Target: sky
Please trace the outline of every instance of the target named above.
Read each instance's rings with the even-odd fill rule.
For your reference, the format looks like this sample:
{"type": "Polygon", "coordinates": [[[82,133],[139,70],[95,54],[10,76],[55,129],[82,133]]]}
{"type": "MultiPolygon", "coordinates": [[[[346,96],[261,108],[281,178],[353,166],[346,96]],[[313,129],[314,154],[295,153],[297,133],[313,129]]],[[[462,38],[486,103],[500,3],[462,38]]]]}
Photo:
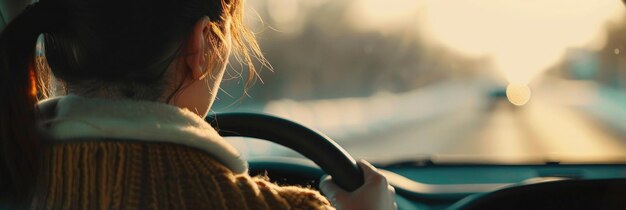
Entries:
{"type": "Polygon", "coordinates": [[[353,2],[348,14],[351,21],[356,28],[362,30],[371,30],[392,31],[404,28],[411,24],[415,27],[416,33],[461,54],[472,57],[487,57],[491,59],[499,74],[511,84],[527,84],[561,59],[567,49],[572,47],[598,49],[604,47],[606,36],[604,28],[607,23],[618,21],[624,14],[624,4],[619,0],[455,0],[397,0],[391,1],[359,0],[353,2]]]}

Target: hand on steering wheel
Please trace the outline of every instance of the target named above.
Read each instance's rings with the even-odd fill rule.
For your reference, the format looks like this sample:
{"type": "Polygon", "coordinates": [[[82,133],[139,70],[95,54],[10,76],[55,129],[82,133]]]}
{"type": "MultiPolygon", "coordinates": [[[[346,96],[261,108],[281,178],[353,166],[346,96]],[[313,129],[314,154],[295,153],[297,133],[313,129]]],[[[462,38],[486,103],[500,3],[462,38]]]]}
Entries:
{"type": "Polygon", "coordinates": [[[335,207],[340,210],[397,210],[397,205],[394,198],[395,194],[395,189],[389,185],[385,177],[373,166],[364,160],[360,160],[358,164],[363,171],[365,183],[353,192],[347,192],[336,185],[332,180],[331,176],[327,176],[323,177],[320,183],[320,189],[328,198],[335,207]]]}
{"type": "Polygon", "coordinates": [[[395,190],[388,183],[385,177],[372,165],[364,161],[358,163],[342,148],[331,139],[324,135],[301,125],[281,118],[261,114],[245,113],[231,113],[227,114],[219,114],[207,117],[206,121],[212,124],[222,136],[243,136],[267,140],[287,147],[301,154],[315,162],[319,167],[332,177],[332,182],[329,177],[323,180],[321,189],[340,210],[357,209],[361,210],[374,209],[378,210],[397,209],[394,199],[395,190]]]}
{"type": "Polygon", "coordinates": [[[273,142],[291,149],[310,159],[314,162],[324,171],[328,174],[332,175],[335,183],[342,188],[348,191],[353,191],[358,188],[364,183],[363,176],[361,169],[357,166],[356,162],[344,149],[331,139],[324,135],[297,123],[284,119],[263,114],[247,113],[222,113],[214,115],[209,115],[205,120],[215,127],[221,136],[236,136],[249,137],[266,140],[273,142]]]}

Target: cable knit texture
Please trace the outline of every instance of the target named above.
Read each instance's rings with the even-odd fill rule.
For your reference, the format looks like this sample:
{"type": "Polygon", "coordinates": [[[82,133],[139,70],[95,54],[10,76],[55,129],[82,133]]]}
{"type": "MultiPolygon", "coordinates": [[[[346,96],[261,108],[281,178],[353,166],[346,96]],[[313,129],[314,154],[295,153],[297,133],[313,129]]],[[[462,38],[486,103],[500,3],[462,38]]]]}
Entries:
{"type": "Polygon", "coordinates": [[[278,210],[285,209],[332,209],[328,201],[315,190],[297,187],[282,187],[272,183],[263,177],[251,177],[246,174],[235,174],[230,170],[203,151],[183,146],[160,143],[148,143],[125,141],[82,141],[74,143],[58,143],[48,146],[43,155],[46,159],[42,163],[34,198],[31,209],[192,209],[235,209],[239,210],[258,209],[278,210]]]}
{"type": "Polygon", "coordinates": [[[44,147],[37,181],[30,209],[233,209],[241,210],[254,209],[334,209],[325,197],[315,190],[291,186],[279,186],[271,182],[265,177],[251,177],[246,173],[247,167],[236,151],[207,124],[195,115],[188,115],[188,111],[162,104],[126,100],[111,102],[101,99],[90,99],[73,96],[48,101],[40,104],[41,132],[50,137],[44,147]],[[145,113],[135,113],[138,107],[142,110],[153,110],[145,113]],[[150,140],[156,133],[161,134],[154,141],[150,140]],[[122,133],[111,133],[120,128],[122,133]],[[128,118],[120,116],[133,116],[128,118]]]}

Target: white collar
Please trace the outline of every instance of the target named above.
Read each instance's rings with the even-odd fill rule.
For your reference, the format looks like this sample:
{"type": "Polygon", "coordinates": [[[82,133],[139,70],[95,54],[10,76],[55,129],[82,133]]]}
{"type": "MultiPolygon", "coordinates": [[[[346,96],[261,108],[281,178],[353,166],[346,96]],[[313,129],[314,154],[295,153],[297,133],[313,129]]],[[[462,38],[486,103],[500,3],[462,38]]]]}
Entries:
{"type": "Polygon", "coordinates": [[[50,103],[56,103],[55,112],[51,118],[42,120],[42,131],[54,141],[59,141],[77,139],[92,139],[96,140],[101,138],[158,142],[181,144],[203,150],[215,157],[235,173],[247,173],[247,162],[241,158],[241,154],[200,117],[191,111],[162,103],[125,99],[121,100],[92,98],[87,98],[73,95],[69,95],[53,99],[46,100],[39,103],[39,107],[46,107],[50,103]]]}

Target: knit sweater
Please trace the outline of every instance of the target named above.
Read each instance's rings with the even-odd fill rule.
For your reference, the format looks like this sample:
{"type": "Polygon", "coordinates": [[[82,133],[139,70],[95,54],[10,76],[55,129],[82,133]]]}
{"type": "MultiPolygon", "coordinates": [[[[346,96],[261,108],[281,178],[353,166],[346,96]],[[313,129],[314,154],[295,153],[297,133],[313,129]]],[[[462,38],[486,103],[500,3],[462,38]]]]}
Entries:
{"type": "Polygon", "coordinates": [[[215,130],[194,113],[165,104],[127,100],[90,99],[74,96],[68,96],[41,103],[41,133],[47,136],[30,209],[243,209],[334,209],[325,198],[315,190],[292,186],[279,186],[271,182],[265,177],[250,177],[247,173],[247,165],[236,150],[217,134],[215,130]]]}

